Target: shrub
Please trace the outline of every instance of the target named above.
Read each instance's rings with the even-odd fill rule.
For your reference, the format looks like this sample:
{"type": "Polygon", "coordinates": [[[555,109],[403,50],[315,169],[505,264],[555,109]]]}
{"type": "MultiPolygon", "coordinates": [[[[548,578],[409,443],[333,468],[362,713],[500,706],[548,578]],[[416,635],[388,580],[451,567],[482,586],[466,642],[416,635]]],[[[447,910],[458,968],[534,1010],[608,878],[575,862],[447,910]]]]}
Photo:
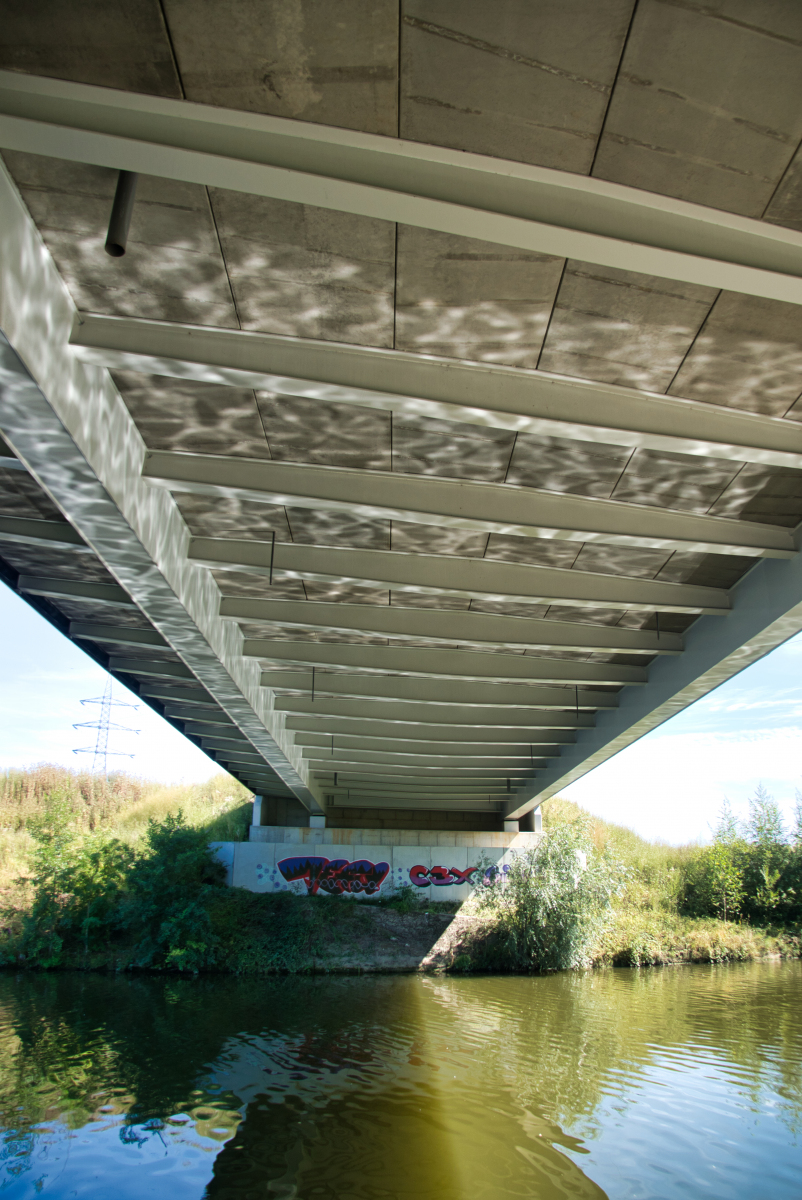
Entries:
{"type": "Polygon", "coordinates": [[[580,819],[553,828],[533,847],[520,851],[512,858],[507,871],[483,876],[485,882],[478,884],[472,898],[473,907],[496,918],[495,951],[510,968],[517,969],[556,970],[590,965],[592,947],[609,915],[613,896],[622,889],[626,870],[605,847],[601,852],[594,847],[588,822],[580,819]]]}

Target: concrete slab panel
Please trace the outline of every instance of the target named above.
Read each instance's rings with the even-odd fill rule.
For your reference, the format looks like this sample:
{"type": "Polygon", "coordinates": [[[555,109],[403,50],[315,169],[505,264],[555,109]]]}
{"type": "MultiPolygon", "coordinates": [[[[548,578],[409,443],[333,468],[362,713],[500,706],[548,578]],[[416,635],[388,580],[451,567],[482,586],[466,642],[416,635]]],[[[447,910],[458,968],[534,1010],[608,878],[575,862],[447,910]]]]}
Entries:
{"type": "Polygon", "coordinates": [[[269,459],[270,453],[253,391],[144,375],[131,372],[113,372],[114,380],[149,449],[162,449],[180,452],[238,456],[269,459]]]}
{"type": "Polygon", "coordinates": [[[733,0],[714,6],[667,4],[654,0],[642,0],[635,15],[593,171],[597,177],[749,216],[761,217],[802,136],[802,10],[794,3],[750,5],[733,0]]]}
{"type": "Polygon", "coordinates": [[[380,411],[340,404],[321,404],[316,400],[297,397],[283,397],[260,391],[255,394],[272,456],[277,461],[307,462],[318,465],[349,467],[377,470],[389,470],[391,457],[390,416],[380,411]]]}
{"type": "Polygon", "coordinates": [[[195,536],[218,537],[236,537],[245,540],[270,541],[274,531],[278,541],[293,541],[285,508],[277,505],[262,504],[237,495],[217,496],[212,499],[203,495],[186,492],[176,494],[175,500],[190,531],[195,536]]]}
{"type": "Polygon", "coordinates": [[[45,0],[35,5],[18,4],[5,6],[3,14],[3,36],[0,45],[0,67],[54,78],[181,99],[182,93],[158,0],[126,0],[126,4],[111,4],[106,0],[84,0],[79,4],[66,0],[45,0]]]}
{"type": "Polygon", "coordinates": [[[272,842],[243,842],[234,844],[233,886],[246,888],[253,891],[268,891],[267,878],[275,863],[276,844],[272,842]]]}
{"type": "Polygon", "coordinates": [[[165,0],[164,7],[188,100],[390,135],[397,134],[398,7],[394,0],[339,0],[335,8],[325,0],[299,0],[266,6],[262,0],[238,0],[221,6],[216,0],[165,0]]]}
{"type": "Polygon", "coordinates": [[[296,508],[287,505],[286,511],[292,535],[292,542],[313,545],[334,545],[378,549],[390,549],[391,525],[390,520],[371,520],[354,516],[350,514],[332,511],[296,508]]]}
{"type": "Polygon", "coordinates": [[[402,7],[400,133],[403,137],[576,172],[589,171],[633,6],[631,0],[540,0],[536,7],[505,0],[489,6],[481,0],[465,0],[457,6],[449,0],[406,0],[402,7]]]}
{"type": "Polygon", "coordinates": [[[42,490],[30,475],[23,471],[4,469],[0,459],[0,515],[24,517],[56,521],[63,519],[60,511],[42,490]]]}
{"type": "Polygon", "coordinates": [[[445,527],[439,527],[393,521],[391,549],[409,553],[454,554],[464,557],[484,557],[485,549],[487,545],[487,535],[483,533],[445,527]]]}
{"type": "Polygon", "coordinates": [[[608,499],[631,455],[631,448],[519,433],[513,450],[506,482],[540,489],[608,499]]]}
{"type": "Polygon", "coordinates": [[[392,469],[409,474],[435,475],[448,478],[461,478],[489,482],[504,482],[516,436],[505,430],[485,429],[433,419],[419,418],[414,420],[397,417],[393,420],[393,446],[392,469]]]}
{"type": "Polygon", "coordinates": [[[646,450],[636,450],[612,493],[612,498],[647,505],[653,505],[683,511],[706,513],[739,471],[742,464],[701,457],[669,454],[646,450]]]}
{"type": "Polygon", "coordinates": [[[255,598],[292,599],[302,600],[306,598],[303,584],[298,581],[287,581],[274,578],[272,588],[266,576],[243,572],[213,571],[212,575],[222,595],[255,598]]]}
{"type": "Polygon", "coordinates": [[[485,242],[402,225],[398,226],[395,348],[476,361],[485,361],[536,368],[563,267],[563,259],[519,251],[485,242]]]}
{"type": "Polygon", "coordinates": [[[752,520],[795,528],[802,519],[802,472],[791,470],[747,464],[710,509],[714,515],[737,516],[744,520],[752,520]]]}
{"type": "Polygon", "coordinates": [[[214,856],[226,869],[226,884],[232,887],[233,881],[235,850],[236,843],[226,842],[211,842],[210,847],[214,856]]]}
{"type": "Polygon", "coordinates": [[[655,578],[671,556],[665,551],[640,549],[628,547],[603,546],[595,543],[590,543],[583,546],[576,558],[573,569],[601,574],[611,574],[642,578],[655,578]]]}
{"type": "Polygon", "coordinates": [[[392,223],[278,200],[210,188],[210,199],[243,329],[382,347],[392,347],[393,325],[392,301],[395,251],[395,227],[392,223]]]}
{"type": "Polygon", "coordinates": [[[797,306],[723,291],[712,309],[692,348],[669,390],[672,395],[778,417],[788,414],[795,419],[802,419],[802,412],[796,405],[802,391],[802,329],[797,306]]]}
{"type": "Polygon", "coordinates": [[[668,388],[717,296],[717,290],[569,260],[566,268],[539,363],[541,370],[661,393],[668,388]]]}
{"type": "Polygon", "coordinates": [[[307,599],[326,602],[359,603],[387,606],[390,601],[390,594],[388,590],[342,584],[313,583],[308,581],[303,584],[304,592],[307,599]]]}
{"type": "Polygon", "coordinates": [[[238,322],[206,192],[202,186],[140,176],[125,258],[109,258],[104,247],[117,176],[115,171],[27,154],[4,152],[4,158],[79,309],[112,315],[139,317],[237,328],[238,322]]]}

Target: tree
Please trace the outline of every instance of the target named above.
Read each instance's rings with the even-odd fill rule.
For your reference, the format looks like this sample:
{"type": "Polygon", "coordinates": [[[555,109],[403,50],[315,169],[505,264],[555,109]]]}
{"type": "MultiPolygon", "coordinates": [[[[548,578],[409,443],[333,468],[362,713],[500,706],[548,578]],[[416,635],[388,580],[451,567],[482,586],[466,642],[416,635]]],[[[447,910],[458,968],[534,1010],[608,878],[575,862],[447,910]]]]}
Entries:
{"type": "Polygon", "coordinates": [[[748,839],[752,844],[764,849],[768,849],[786,844],[786,835],[781,810],[774,798],[761,783],[757,788],[753,797],[749,801],[749,816],[745,826],[748,839]]]}
{"type": "Polygon", "coordinates": [[[738,915],[744,896],[744,888],[743,873],[739,863],[736,845],[715,841],[706,853],[707,878],[706,882],[711,907],[722,920],[734,919],[738,915]]]}
{"type": "Polygon", "coordinates": [[[794,816],[794,822],[790,834],[790,841],[797,851],[802,850],[802,792],[797,788],[795,791],[795,800],[793,812],[794,816]]]}
{"type": "Polygon", "coordinates": [[[740,828],[739,823],[732,811],[730,801],[725,797],[719,812],[717,826],[712,830],[714,841],[723,845],[733,845],[740,837],[740,828]]]}

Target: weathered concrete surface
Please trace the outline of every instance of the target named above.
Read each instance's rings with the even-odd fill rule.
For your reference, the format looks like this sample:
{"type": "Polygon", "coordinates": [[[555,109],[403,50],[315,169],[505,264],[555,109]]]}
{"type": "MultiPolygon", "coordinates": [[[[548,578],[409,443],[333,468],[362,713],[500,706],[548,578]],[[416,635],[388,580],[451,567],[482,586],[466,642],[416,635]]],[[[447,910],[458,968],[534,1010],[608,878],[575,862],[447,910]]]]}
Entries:
{"type": "Polygon", "coordinates": [[[563,267],[563,259],[521,252],[480,241],[402,225],[398,226],[395,348],[430,354],[536,368],[563,267]]]}
{"type": "Polygon", "coordinates": [[[406,0],[402,7],[401,48],[402,67],[400,136],[575,172],[587,172],[591,165],[633,6],[633,0],[548,0],[538,3],[536,21],[531,6],[507,0],[489,6],[482,0],[465,0],[457,6],[447,0],[406,0]]]}
{"type": "Polygon", "coordinates": [[[593,171],[599,177],[749,216],[761,217],[802,136],[802,9],[791,0],[757,6],[728,0],[710,5],[664,3],[660,0],[641,0],[631,29],[593,171]]]}
{"type": "Polygon", "coordinates": [[[289,0],[268,6],[261,0],[239,0],[225,5],[213,0],[165,0],[165,10],[187,99],[199,102],[392,135],[397,133],[398,6],[395,0],[337,0],[335,7],[327,0],[289,0]]]}
{"type": "Polygon", "coordinates": [[[716,290],[620,271],[615,271],[572,260],[568,261],[539,366],[551,372],[659,392],[667,391],[717,296],[716,290]]]}

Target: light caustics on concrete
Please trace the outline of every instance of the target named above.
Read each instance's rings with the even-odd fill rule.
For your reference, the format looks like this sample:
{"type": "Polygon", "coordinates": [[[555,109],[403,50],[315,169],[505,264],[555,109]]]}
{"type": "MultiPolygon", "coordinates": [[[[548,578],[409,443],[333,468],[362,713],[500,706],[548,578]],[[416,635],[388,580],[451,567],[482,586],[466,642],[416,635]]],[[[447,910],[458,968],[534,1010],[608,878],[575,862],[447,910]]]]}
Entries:
{"type": "MultiPolygon", "coordinates": [[[[802,468],[802,422],[551,371],[336,340],[226,328],[211,314],[207,325],[78,311],[9,176],[0,185],[1,466],[28,473],[62,517],[0,515],[0,544],[28,554],[15,586],[35,601],[92,607],[65,622],[70,637],[106,653],[109,668],[255,790],[320,815],[333,806],[494,813],[514,820],[802,628],[802,559],[787,516],[755,502],[753,509],[715,507],[673,478],[663,494],[616,487],[632,460],[689,462],[726,479],[802,468]],[[207,390],[222,413],[228,396],[247,394],[260,429],[273,400],[312,405],[334,431],[364,419],[368,431],[352,465],[332,464],[320,444],[307,462],[291,440],[276,450],[244,435],[233,452],[194,431],[161,445],[126,399],[133,378],[207,390]],[[510,438],[505,470],[471,478],[467,467],[397,449],[404,421],[421,444],[444,428],[453,439],[510,438]],[[574,466],[547,485],[509,469],[526,438],[575,447],[574,466]],[[590,477],[603,460],[607,493],[590,477]]],[[[767,305],[802,305],[802,234],[781,226],[596,178],[395,138],[0,70],[0,146],[12,151],[366,218],[636,275],[700,289],[722,289],[767,305]]]]}
{"type": "Polygon", "coordinates": [[[403,140],[3,71],[0,75],[0,142],[7,148],[223,188],[387,220],[622,269],[802,304],[802,235],[794,231],[596,179],[403,140]]]}

